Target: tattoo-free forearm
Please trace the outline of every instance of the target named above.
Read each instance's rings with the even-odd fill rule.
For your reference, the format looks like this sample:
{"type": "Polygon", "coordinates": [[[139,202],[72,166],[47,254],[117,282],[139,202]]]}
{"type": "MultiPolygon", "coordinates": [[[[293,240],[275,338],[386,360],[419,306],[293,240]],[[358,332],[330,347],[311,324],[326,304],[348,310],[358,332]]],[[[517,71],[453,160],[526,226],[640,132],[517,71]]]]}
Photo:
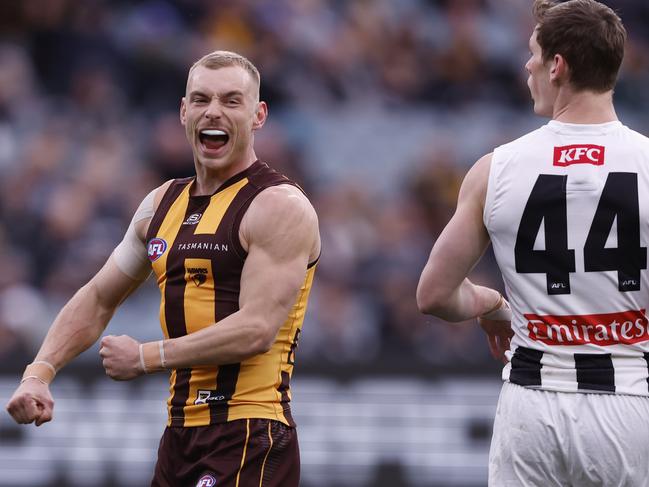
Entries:
{"type": "Polygon", "coordinates": [[[460,286],[444,299],[437,302],[434,307],[427,309],[426,312],[450,322],[458,322],[472,319],[491,310],[496,304],[500,298],[499,292],[486,287],[473,284],[469,279],[464,279],[460,286]]]}
{"type": "Polygon", "coordinates": [[[163,342],[167,368],[183,368],[201,365],[220,365],[240,362],[253,356],[267,351],[273,343],[278,327],[270,324],[259,318],[248,316],[241,310],[216,323],[196,332],[163,342]]]}
{"type": "Polygon", "coordinates": [[[116,308],[102,305],[98,290],[92,282],[82,287],[68,302],[60,311],[49,330],[43,343],[35,359],[46,361],[51,364],[58,370],[75,357],[95,343],[101,335],[112,316],[116,308]]]}

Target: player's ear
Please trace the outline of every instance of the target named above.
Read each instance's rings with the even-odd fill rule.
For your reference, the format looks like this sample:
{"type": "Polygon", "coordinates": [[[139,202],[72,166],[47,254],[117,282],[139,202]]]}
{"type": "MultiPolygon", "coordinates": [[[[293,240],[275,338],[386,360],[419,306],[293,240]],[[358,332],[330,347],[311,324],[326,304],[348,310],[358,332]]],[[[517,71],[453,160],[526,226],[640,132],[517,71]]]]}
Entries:
{"type": "Polygon", "coordinates": [[[257,103],[255,115],[253,122],[253,127],[252,125],[253,130],[258,130],[264,125],[268,115],[268,107],[265,101],[261,101],[257,103]]]}
{"type": "Polygon", "coordinates": [[[568,74],[568,65],[564,57],[559,54],[555,54],[554,59],[553,57],[550,73],[550,80],[554,82],[558,81],[562,79],[566,79],[568,74]]]}
{"type": "Polygon", "coordinates": [[[180,120],[182,125],[185,126],[186,124],[186,100],[184,96],[181,100],[180,109],[180,120]]]}

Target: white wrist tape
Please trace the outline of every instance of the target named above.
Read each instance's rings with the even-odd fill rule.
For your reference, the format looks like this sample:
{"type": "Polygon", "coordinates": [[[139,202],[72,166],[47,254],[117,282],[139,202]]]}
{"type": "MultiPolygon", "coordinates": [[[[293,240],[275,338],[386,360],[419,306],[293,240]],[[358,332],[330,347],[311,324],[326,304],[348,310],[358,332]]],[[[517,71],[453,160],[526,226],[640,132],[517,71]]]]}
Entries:
{"type": "Polygon", "coordinates": [[[57,369],[47,361],[39,360],[33,362],[26,367],[21,382],[22,383],[28,379],[36,379],[45,384],[50,384],[56,375],[57,369]]]}
{"type": "Polygon", "coordinates": [[[146,342],[139,345],[140,362],[142,369],[145,374],[148,374],[161,371],[166,369],[166,359],[164,349],[163,340],[155,342],[146,342]]]}
{"type": "Polygon", "coordinates": [[[164,369],[166,369],[166,359],[164,349],[164,340],[160,340],[159,342],[158,340],[159,348],[159,352],[160,356],[161,366],[164,369]]]}
{"type": "Polygon", "coordinates": [[[144,373],[147,374],[147,371],[144,359],[143,350],[143,344],[139,344],[139,352],[140,364],[144,373]]]}
{"type": "Polygon", "coordinates": [[[32,364],[42,364],[49,368],[53,374],[56,374],[57,372],[56,368],[50,363],[46,361],[42,360],[40,360],[32,362],[32,364]]]}
{"type": "Polygon", "coordinates": [[[511,321],[512,315],[511,309],[506,299],[501,295],[498,303],[495,308],[479,317],[482,319],[493,321],[511,321]]]}

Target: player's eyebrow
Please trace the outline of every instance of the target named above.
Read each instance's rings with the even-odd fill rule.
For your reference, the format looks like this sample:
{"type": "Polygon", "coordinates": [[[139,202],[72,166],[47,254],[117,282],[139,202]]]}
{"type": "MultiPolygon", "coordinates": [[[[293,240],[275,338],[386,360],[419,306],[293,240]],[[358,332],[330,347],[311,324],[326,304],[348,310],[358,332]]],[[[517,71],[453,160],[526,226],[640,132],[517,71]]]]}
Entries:
{"type": "MultiPolygon", "coordinates": [[[[244,93],[240,90],[233,90],[217,95],[221,99],[226,99],[238,97],[245,97],[244,93]]],[[[212,96],[200,90],[194,90],[189,93],[188,97],[191,99],[198,97],[204,97],[209,98],[212,96]]]]}
{"type": "Polygon", "coordinates": [[[232,90],[220,95],[218,95],[222,98],[229,98],[239,96],[244,96],[244,93],[240,90],[232,90]]]}
{"type": "Polygon", "coordinates": [[[188,96],[191,98],[191,97],[202,96],[206,97],[208,96],[205,92],[198,90],[194,90],[190,92],[188,96]]]}

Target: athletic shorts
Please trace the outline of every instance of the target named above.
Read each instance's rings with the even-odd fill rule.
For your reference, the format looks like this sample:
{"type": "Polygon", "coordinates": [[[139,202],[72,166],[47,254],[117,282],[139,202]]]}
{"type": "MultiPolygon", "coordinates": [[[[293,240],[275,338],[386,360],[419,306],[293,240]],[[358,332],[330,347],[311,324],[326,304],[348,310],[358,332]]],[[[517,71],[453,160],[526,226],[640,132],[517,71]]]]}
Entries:
{"type": "Polygon", "coordinates": [[[649,485],[649,397],[591,393],[556,392],[531,389],[505,382],[501,391],[495,420],[489,460],[489,487],[637,487],[649,485]]]}
{"type": "Polygon", "coordinates": [[[159,445],[158,458],[151,487],[298,487],[300,470],[299,450],[296,429],[280,422],[266,419],[243,419],[214,425],[198,427],[166,427],[159,445]]]}

